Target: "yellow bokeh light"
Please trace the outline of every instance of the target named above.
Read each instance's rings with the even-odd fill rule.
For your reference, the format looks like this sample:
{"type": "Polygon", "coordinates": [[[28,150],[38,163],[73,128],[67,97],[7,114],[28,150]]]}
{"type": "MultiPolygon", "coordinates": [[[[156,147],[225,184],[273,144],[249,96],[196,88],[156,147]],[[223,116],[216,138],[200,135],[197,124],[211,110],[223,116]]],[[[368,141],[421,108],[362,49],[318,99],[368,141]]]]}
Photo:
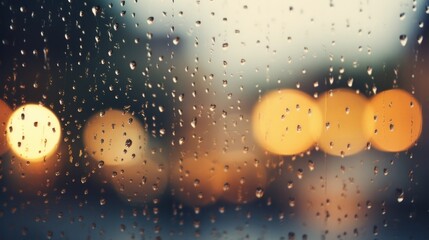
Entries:
{"type": "Polygon", "coordinates": [[[20,107],[12,113],[7,124],[7,140],[10,147],[17,156],[29,161],[38,162],[53,154],[58,147],[61,135],[61,128],[59,120],[52,111],[40,105],[32,104],[28,104],[20,107]]]}
{"type": "Polygon", "coordinates": [[[107,165],[129,164],[134,162],[142,156],[143,156],[146,148],[146,134],[145,130],[139,121],[132,115],[119,110],[113,109],[94,114],[88,121],[83,132],[83,139],[86,150],[95,161],[103,161],[107,165]]]}
{"type": "Polygon", "coordinates": [[[306,94],[297,90],[289,89],[284,89],[271,92],[264,96],[254,109],[252,117],[253,134],[257,142],[264,148],[270,152],[283,155],[292,155],[300,153],[308,149],[315,144],[322,131],[322,117],[320,109],[312,98],[306,94]]]}
{"type": "Polygon", "coordinates": [[[418,139],[422,131],[422,108],[418,101],[410,94],[404,90],[396,89],[380,92],[371,99],[371,104],[374,109],[374,117],[371,119],[375,121],[375,132],[371,140],[373,146],[379,150],[391,152],[403,151],[411,147],[418,139]]]}
{"type": "Polygon", "coordinates": [[[321,95],[318,101],[323,117],[323,130],[318,143],[321,149],[327,153],[338,156],[345,156],[355,154],[364,149],[367,145],[374,130],[374,124],[371,118],[373,111],[369,104],[368,100],[363,96],[349,89],[337,89],[328,91],[321,95]]]}
{"type": "Polygon", "coordinates": [[[0,102],[0,155],[4,154],[5,153],[9,150],[9,147],[7,143],[6,132],[6,125],[9,118],[12,112],[12,111],[8,105],[4,102],[1,99],[0,102]]]}

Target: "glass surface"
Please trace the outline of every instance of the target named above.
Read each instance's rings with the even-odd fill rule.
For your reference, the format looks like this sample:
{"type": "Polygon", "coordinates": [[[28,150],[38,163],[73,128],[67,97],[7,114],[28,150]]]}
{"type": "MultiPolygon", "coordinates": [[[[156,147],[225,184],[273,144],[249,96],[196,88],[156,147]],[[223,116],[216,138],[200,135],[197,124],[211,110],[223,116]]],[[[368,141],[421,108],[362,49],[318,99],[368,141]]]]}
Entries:
{"type": "Polygon", "coordinates": [[[427,239],[429,235],[429,182],[426,177],[429,167],[428,152],[429,54],[429,4],[428,0],[332,1],[256,1],[143,0],[123,1],[8,1],[0,0],[0,204],[0,239],[353,239],[427,239]]]}

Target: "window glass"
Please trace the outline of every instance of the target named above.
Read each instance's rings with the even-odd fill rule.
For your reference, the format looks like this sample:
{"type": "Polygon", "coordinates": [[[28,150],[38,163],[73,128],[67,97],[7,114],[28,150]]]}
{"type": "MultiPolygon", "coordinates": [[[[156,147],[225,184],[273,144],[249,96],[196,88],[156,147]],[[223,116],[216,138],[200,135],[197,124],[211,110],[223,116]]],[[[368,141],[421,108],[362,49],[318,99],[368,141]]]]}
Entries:
{"type": "Polygon", "coordinates": [[[426,239],[429,233],[429,184],[427,180],[429,135],[426,125],[428,117],[428,28],[429,4],[428,0],[362,1],[273,1],[242,0],[232,1],[169,0],[91,1],[0,1],[0,239],[353,239],[426,239]]]}

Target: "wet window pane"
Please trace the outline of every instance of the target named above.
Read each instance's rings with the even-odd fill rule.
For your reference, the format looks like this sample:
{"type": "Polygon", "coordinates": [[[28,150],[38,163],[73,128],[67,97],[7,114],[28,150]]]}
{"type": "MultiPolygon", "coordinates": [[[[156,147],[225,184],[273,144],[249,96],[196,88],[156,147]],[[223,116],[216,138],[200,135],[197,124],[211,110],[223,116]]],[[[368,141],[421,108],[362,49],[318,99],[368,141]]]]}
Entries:
{"type": "Polygon", "coordinates": [[[428,0],[398,1],[200,1],[148,0],[116,1],[0,1],[0,204],[0,239],[349,239],[426,239],[429,234],[429,183],[425,176],[429,168],[427,129],[429,59],[428,30],[429,4],[428,0]]]}

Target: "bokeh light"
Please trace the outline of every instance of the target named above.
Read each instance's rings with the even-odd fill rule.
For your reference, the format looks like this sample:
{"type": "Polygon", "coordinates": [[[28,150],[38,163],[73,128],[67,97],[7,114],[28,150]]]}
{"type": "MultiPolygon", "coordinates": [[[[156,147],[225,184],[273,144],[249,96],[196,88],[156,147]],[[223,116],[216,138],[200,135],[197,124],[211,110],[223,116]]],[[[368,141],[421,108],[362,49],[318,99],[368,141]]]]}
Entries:
{"type": "Polygon", "coordinates": [[[412,95],[405,91],[400,89],[393,89],[378,93],[371,100],[371,104],[374,109],[374,115],[373,119],[375,123],[375,132],[371,140],[372,145],[376,148],[383,151],[394,152],[402,151],[408,149],[416,142],[420,135],[422,130],[422,109],[420,103],[412,95]]]}
{"type": "Polygon", "coordinates": [[[140,156],[143,156],[145,151],[147,142],[145,130],[137,118],[130,114],[119,110],[112,109],[100,112],[92,116],[88,121],[83,132],[83,139],[86,150],[95,161],[102,161],[107,165],[129,164],[138,160],[140,156]]]}
{"type": "Polygon", "coordinates": [[[270,152],[283,155],[292,155],[300,153],[308,149],[315,144],[322,131],[322,117],[320,109],[312,98],[301,91],[290,89],[284,89],[271,92],[263,96],[260,102],[255,106],[252,117],[253,134],[257,142],[264,148],[270,152]]]}
{"type": "Polygon", "coordinates": [[[32,104],[28,104],[20,107],[12,113],[7,124],[7,140],[10,147],[17,156],[33,162],[43,161],[45,157],[50,156],[56,149],[59,143],[61,135],[61,128],[59,120],[52,111],[40,105],[32,104]]]}
{"type": "Polygon", "coordinates": [[[6,132],[6,125],[9,118],[12,112],[12,111],[10,108],[4,101],[0,100],[0,155],[4,154],[5,153],[9,150],[9,147],[7,143],[6,132]]]}
{"type": "Polygon", "coordinates": [[[321,95],[318,102],[323,115],[323,131],[318,143],[321,149],[327,153],[338,156],[345,156],[355,154],[364,149],[369,141],[370,137],[374,130],[374,125],[371,119],[372,113],[372,109],[368,103],[368,100],[360,94],[348,89],[337,89],[328,91],[321,95]]]}

